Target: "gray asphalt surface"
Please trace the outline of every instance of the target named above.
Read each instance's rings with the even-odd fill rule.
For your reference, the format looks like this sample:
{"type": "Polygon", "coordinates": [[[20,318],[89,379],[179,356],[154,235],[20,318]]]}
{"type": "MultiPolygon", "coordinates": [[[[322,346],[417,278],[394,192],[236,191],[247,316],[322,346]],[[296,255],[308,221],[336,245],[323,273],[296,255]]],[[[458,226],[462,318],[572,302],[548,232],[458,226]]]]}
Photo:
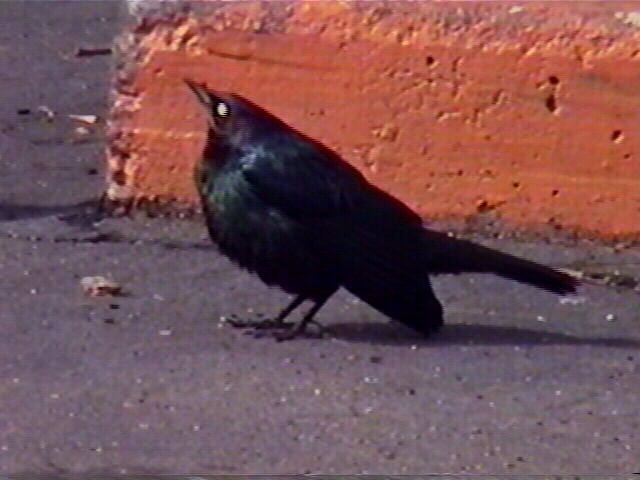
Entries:
{"type": "MultiPolygon", "coordinates": [[[[289,298],[232,266],[210,247],[201,223],[166,219],[99,218],[93,206],[103,187],[102,122],[87,126],[67,118],[67,114],[105,114],[110,56],[75,57],[77,47],[107,47],[118,28],[118,2],[30,2],[2,2],[0,9],[0,278],[0,473],[57,473],[383,473],[619,473],[640,471],[640,296],[631,287],[584,286],[577,297],[568,300],[489,276],[438,277],[435,287],[447,310],[447,327],[429,341],[387,320],[343,291],[334,297],[317,318],[330,329],[326,338],[276,343],[271,338],[253,338],[220,322],[221,317],[255,318],[276,313],[289,298]],[[92,298],[81,293],[80,278],[100,274],[122,283],[123,296],[92,298]],[[56,114],[50,120],[40,106],[46,106],[56,114]]],[[[551,264],[601,272],[621,271],[630,279],[640,277],[638,248],[620,251],[582,241],[574,245],[488,240],[488,244],[551,264]]]]}

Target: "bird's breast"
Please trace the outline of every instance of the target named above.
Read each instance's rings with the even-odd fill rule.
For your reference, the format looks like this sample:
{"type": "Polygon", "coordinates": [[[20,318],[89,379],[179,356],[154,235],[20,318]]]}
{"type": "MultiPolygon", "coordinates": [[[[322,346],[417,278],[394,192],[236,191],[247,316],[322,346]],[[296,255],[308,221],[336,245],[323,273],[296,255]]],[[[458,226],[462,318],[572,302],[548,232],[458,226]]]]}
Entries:
{"type": "Polygon", "coordinates": [[[253,271],[258,271],[260,264],[283,260],[275,258],[282,256],[286,250],[298,248],[302,245],[299,228],[293,221],[277,210],[267,205],[254,195],[249,185],[240,172],[232,172],[227,174],[219,175],[213,182],[206,200],[208,213],[207,220],[212,237],[223,253],[241,265],[253,271]]]}

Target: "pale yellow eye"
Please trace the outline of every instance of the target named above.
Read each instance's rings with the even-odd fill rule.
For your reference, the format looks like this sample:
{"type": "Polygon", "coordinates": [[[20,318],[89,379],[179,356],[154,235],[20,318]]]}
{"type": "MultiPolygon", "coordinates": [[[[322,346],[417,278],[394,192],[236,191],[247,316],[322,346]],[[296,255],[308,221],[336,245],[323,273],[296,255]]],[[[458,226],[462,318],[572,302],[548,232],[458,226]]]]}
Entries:
{"type": "Polygon", "coordinates": [[[229,113],[229,108],[227,104],[223,102],[219,102],[216,106],[216,114],[221,117],[226,117],[229,113]]]}

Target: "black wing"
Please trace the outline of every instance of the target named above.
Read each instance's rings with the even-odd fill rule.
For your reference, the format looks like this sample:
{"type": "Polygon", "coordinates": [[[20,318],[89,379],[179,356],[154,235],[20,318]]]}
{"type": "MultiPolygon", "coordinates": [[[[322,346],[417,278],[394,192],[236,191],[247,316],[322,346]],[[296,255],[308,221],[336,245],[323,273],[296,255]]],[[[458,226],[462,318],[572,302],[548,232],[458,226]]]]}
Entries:
{"type": "Polygon", "coordinates": [[[342,216],[367,207],[370,213],[375,212],[395,219],[400,218],[412,224],[421,224],[421,218],[404,204],[392,196],[369,183],[360,172],[327,147],[304,136],[291,134],[281,137],[276,137],[241,160],[243,174],[257,196],[267,203],[292,216],[319,217],[342,216]]]}
{"type": "Polygon", "coordinates": [[[346,210],[350,210],[357,202],[365,180],[357,170],[339,159],[325,156],[313,146],[303,142],[285,139],[281,141],[274,141],[267,146],[258,149],[241,160],[242,172],[253,191],[262,201],[293,217],[328,217],[339,215],[346,210]]]}
{"type": "Polygon", "coordinates": [[[423,233],[420,217],[399,201],[368,183],[360,173],[329,150],[322,150],[311,144],[286,142],[282,147],[265,149],[279,154],[250,159],[243,163],[243,173],[253,192],[263,201],[293,218],[307,230],[310,245],[321,258],[335,266],[344,287],[378,310],[424,333],[429,333],[442,323],[442,310],[431,289],[425,268],[418,259],[423,233]]]}

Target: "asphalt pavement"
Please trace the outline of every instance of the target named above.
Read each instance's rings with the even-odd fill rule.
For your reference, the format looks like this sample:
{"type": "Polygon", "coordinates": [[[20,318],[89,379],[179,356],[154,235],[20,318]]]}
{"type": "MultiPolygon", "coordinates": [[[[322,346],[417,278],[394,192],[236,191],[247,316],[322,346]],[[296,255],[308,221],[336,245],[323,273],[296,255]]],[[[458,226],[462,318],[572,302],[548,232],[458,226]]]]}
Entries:
{"type": "Polygon", "coordinates": [[[78,49],[107,48],[120,27],[118,2],[3,2],[0,8],[0,264],[0,473],[245,473],[399,474],[442,473],[624,473],[640,471],[640,298],[636,282],[640,275],[640,249],[581,241],[522,241],[475,237],[486,244],[554,265],[587,272],[599,282],[585,284],[576,296],[563,298],[487,275],[445,276],[434,279],[436,292],[445,305],[447,324],[441,334],[425,340],[402,326],[391,322],[343,291],[334,297],[317,317],[329,329],[325,338],[304,338],[281,343],[244,334],[222,321],[232,315],[248,319],[274,315],[290,298],[233,266],[211,247],[201,222],[141,216],[106,218],[95,207],[104,186],[103,132],[112,60],[109,55],[78,56],[78,49]],[[82,278],[101,275],[120,284],[119,295],[88,296],[81,287],[82,278]],[[85,123],[68,115],[98,115],[98,123],[85,123]]]}

